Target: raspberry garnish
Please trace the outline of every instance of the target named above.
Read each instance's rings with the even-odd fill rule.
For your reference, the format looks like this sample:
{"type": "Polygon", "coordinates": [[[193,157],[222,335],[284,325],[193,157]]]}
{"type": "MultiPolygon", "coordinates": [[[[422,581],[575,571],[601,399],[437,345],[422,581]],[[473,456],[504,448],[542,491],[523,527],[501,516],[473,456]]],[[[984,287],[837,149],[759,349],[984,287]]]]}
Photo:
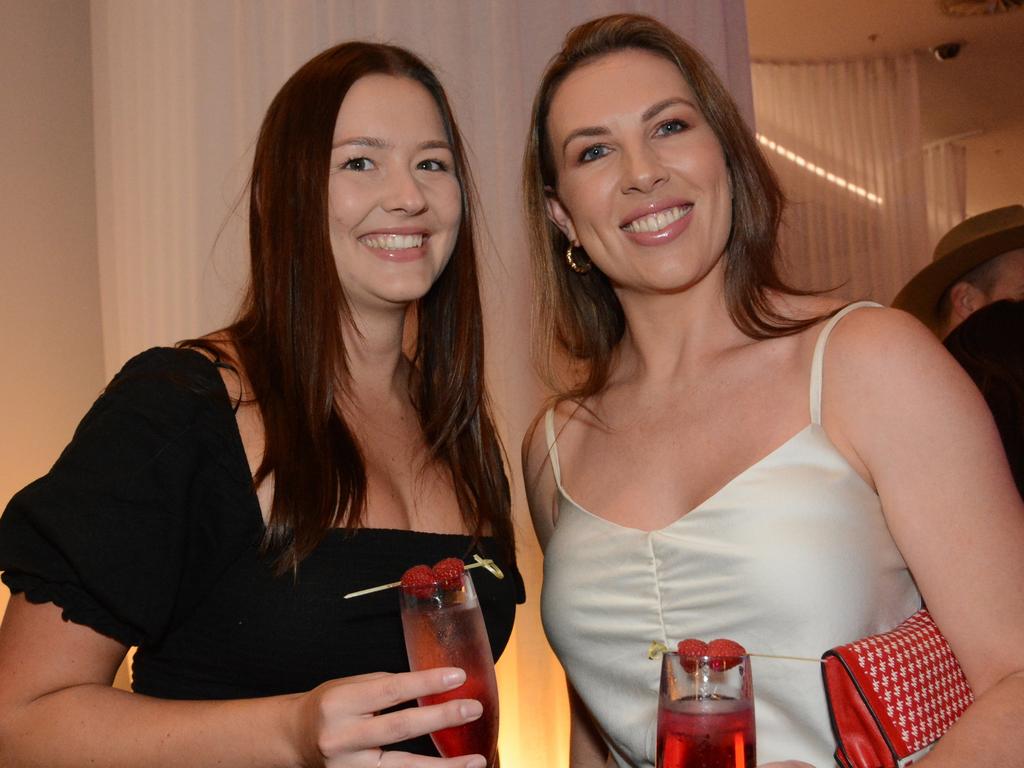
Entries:
{"type": "Polygon", "coordinates": [[[746,654],[744,647],[735,641],[728,639],[714,639],[708,645],[707,655],[711,658],[711,667],[719,671],[731,668],[739,664],[742,656],[746,654]]]}
{"type": "Polygon", "coordinates": [[[677,650],[680,656],[697,657],[708,655],[708,644],[698,639],[688,638],[679,642],[677,646],[677,650]]]}
{"type": "Polygon", "coordinates": [[[464,564],[459,558],[446,558],[437,563],[433,568],[433,576],[440,587],[446,590],[457,590],[461,588],[462,584],[462,578],[465,568],[464,564]]]}
{"type": "Polygon", "coordinates": [[[689,673],[696,671],[699,663],[698,658],[708,655],[708,646],[704,641],[693,638],[681,640],[676,647],[680,657],[681,664],[684,670],[689,673]]]}
{"type": "Polygon", "coordinates": [[[429,598],[434,595],[437,585],[434,573],[428,565],[416,565],[405,572],[400,580],[403,591],[418,598],[429,598]]]}

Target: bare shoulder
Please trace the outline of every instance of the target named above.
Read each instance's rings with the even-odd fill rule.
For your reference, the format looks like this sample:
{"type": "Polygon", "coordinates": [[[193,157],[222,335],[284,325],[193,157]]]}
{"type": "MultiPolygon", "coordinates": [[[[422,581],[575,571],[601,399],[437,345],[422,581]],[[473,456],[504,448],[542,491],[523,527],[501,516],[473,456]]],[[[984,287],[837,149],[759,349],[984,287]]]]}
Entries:
{"type": "Polygon", "coordinates": [[[522,444],[522,463],[524,482],[534,527],[542,548],[546,546],[557,520],[557,484],[552,463],[555,447],[555,440],[578,407],[572,402],[560,401],[553,405],[547,405],[538,412],[527,431],[522,444]],[[552,423],[549,431],[549,413],[552,423]]]}
{"type": "Polygon", "coordinates": [[[545,466],[548,462],[545,425],[547,408],[543,408],[537,412],[526,430],[521,447],[521,462],[527,493],[530,494],[542,475],[545,466]]]}
{"type": "Polygon", "coordinates": [[[578,414],[580,407],[577,403],[566,400],[559,400],[553,404],[549,402],[536,414],[525,434],[522,447],[523,470],[530,470],[525,477],[528,485],[535,476],[543,473],[551,464],[552,443],[578,414]]]}
{"type": "Polygon", "coordinates": [[[554,528],[554,516],[551,501],[554,490],[553,480],[551,474],[546,435],[547,408],[543,408],[536,414],[525,434],[522,445],[522,470],[528,504],[535,531],[542,550],[546,549],[546,545],[554,528]]]}
{"type": "Polygon", "coordinates": [[[930,331],[912,316],[895,309],[876,308],[853,311],[837,324],[826,348],[823,381],[823,424],[840,448],[848,447],[862,463],[880,495],[886,517],[899,542],[898,530],[934,517],[943,506],[940,497],[953,498],[970,488],[974,499],[993,509],[1005,509],[1015,495],[1000,440],[986,402],[972,380],[930,331]]]}
{"type": "Polygon", "coordinates": [[[912,345],[925,344],[935,347],[941,347],[940,341],[919,321],[904,311],[881,306],[864,305],[849,312],[837,323],[833,336],[836,340],[843,339],[845,343],[857,342],[877,347],[882,342],[895,345],[906,344],[912,345]]]}
{"type": "Polygon", "coordinates": [[[863,307],[843,315],[834,326],[824,351],[821,390],[821,422],[832,442],[856,470],[875,489],[882,492],[887,483],[901,483],[908,459],[928,455],[934,462],[931,472],[946,472],[944,465],[961,461],[951,444],[972,444],[988,453],[999,448],[991,443],[994,430],[986,404],[972,381],[925,325],[903,311],[877,307],[863,307]]]}
{"type": "Polygon", "coordinates": [[[859,455],[872,474],[869,446],[883,442],[891,446],[913,434],[926,441],[927,436],[954,435],[961,429],[984,425],[989,416],[983,399],[968,376],[932,333],[914,317],[895,309],[873,307],[854,310],[840,319],[829,337],[824,356],[822,402],[823,423],[840,447],[846,442],[859,455]]]}
{"type": "Polygon", "coordinates": [[[866,393],[873,391],[888,392],[912,383],[917,394],[935,389],[961,388],[970,381],[932,332],[912,316],[900,310],[881,307],[868,307],[852,311],[838,322],[828,340],[826,367],[841,375],[837,379],[854,381],[858,388],[866,393]]]}

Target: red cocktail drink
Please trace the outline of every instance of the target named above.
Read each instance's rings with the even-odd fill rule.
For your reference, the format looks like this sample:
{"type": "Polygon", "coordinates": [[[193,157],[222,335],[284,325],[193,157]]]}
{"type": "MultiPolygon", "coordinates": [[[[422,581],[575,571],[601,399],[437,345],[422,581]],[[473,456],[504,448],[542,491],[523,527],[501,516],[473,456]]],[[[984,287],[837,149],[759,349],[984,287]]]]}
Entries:
{"type": "Polygon", "coordinates": [[[754,768],[756,764],[753,708],[751,703],[732,699],[702,700],[691,699],[673,702],[659,710],[658,729],[658,768],[754,768]]]}
{"type": "Polygon", "coordinates": [[[465,573],[459,589],[440,589],[431,596],[402,595],[402,617],[405,640],[410,667],[413,671],[441,667],[460,667],[466,672],[467,680],[460,688],[419,699],[423,706],[455,699],[470,698],[480,700],[484,713],[476,721],[434,732],[430,735],[443,757],[483,754],[492,766],[496,754],[498,731],[498,699],[494,665],[486,631],[470,575],[465,573]]]}

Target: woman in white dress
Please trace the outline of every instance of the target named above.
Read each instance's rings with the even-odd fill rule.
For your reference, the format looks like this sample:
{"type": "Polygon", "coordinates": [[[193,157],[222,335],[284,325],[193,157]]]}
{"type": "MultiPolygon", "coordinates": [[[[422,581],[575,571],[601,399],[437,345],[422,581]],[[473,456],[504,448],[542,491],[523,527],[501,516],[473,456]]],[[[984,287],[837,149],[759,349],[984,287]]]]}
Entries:
{"type": "MultiPolygon", "coordinates": [[[[959,658],[978,700],[923,761],[927,766],[1010,765],[1019,760],[1024,736],[1015,724],[1024,713],[1024,514],[984,400],[924,326],[899,311],[837,301],[789,289],[777,268],[781,191],[730,97],[703,57],[652,18],[622,15],[593,20],[573,30],[543,76],[534,109],[524,169],[538,302],[538,352],[558,395],[523,443],[525,473],[535,528],[545,552],[544,624],[572,688],[571,766],[652,766],[659,665],[645,658],[651,640],[672,644],[685,637],[736,639],[752,652],[815,658],[832,646],[892,628],[925,602],[959,658]]],[[[759,659],[755,660],[758,759],[832,765],[834,746],[817,663],[759,659]]]]}

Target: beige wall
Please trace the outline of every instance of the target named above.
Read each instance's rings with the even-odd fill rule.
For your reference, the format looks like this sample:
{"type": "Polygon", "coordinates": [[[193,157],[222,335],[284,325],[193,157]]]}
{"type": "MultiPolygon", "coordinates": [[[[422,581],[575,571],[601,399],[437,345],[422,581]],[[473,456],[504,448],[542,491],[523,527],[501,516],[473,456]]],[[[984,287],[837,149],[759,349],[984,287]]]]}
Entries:
{"type": "MultiPolygon", "coordinates": [[[[3,154],[0,201],[0,345],[4,358],[0,384],[0,505],[4,506],[17,490],[46,471],[70,437],[75,425],[103,386],[96,234],[89,16],[89,3],[81,0],[0,0],[0,150],[3,154]]],[[[0,590],[0,613],[8,600],[6,590],[0,590]]]]}

